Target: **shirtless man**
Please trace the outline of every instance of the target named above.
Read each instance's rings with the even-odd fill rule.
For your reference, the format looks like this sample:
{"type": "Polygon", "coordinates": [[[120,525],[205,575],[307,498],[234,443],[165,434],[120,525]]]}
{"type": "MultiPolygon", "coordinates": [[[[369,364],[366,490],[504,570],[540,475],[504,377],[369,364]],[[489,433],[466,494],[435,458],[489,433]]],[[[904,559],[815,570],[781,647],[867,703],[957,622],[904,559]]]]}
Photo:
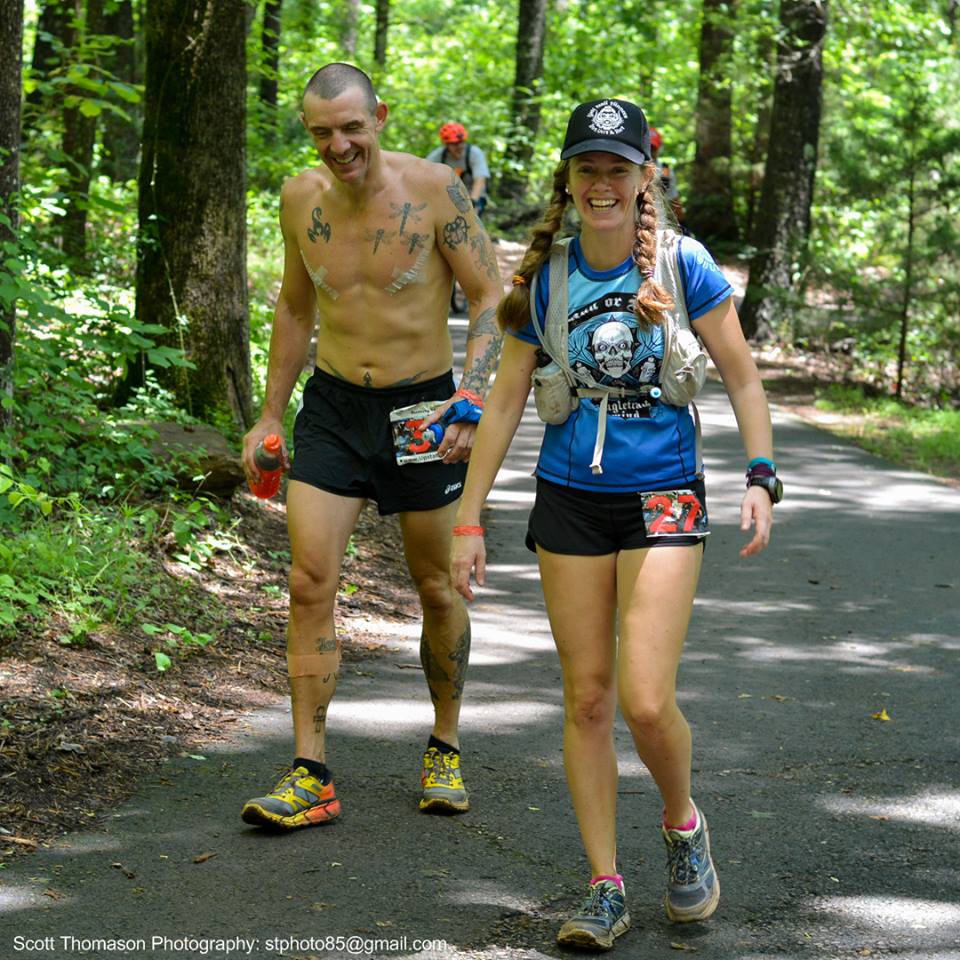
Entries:
{"type": "Polygon", "coordinates": [[[270,793],[244,805],[241,818],[255,825],[294,828],[329,822],[341,813],[325,758],[326,711],[336,689],[340,652],[333,618],[342,558],[365,499],[374,498],[381,514],[399,513],[407,564],[423,608],[421,660],[434,707],[434,726],[423,761],[421,809],[428,812],[462,812],[470,807],[460,771],[458,721],[470,645],[470,620],[447,572],[453,521],[476,425],[450,423],[439,448],[441,461],[397,466],[389,424],[389,411],[425,400],[444,401],[437,414],[465,396],[480,405],[498,355],[500,339],[494,317],[502,287],[494,252],[459,178],[448,168],[410,155],[380,150],[379,137],[387,122],[388,107],[377,99],[367,74],[347,64],[329,63],[306,84],[301,117],[323,164],[288,180],[281,191],[280,222],[284,243],[284,272],[271,335],[265,403],[261,417],[244,439],[243,463],[249,477],[258,477],[253,450],[268,433],[282,433],[282,418],[305,361],[318,311],[316,370],[306,385],[294,432],[295,456],[286,499],[292,557],[287,654],[296,755],[290,770],[270,793]],[[454,275],[468,295],[470,304],[465,370],[458,388],[454,385],[447,308],[454,275]]]}

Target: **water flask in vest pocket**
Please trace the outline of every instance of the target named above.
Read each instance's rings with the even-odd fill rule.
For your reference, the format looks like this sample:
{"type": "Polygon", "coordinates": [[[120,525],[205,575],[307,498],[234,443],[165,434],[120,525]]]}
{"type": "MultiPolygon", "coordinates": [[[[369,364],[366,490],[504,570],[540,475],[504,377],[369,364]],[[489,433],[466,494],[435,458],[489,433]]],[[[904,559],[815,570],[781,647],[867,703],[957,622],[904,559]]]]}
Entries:
{"type": "Polygon", "coordinates": [[[576,393],[574,385],[566,372],[555,361],[550,360],[547,364],[534,370],[531,377],[534,393],[535,406],[539,417],[545,423],[556,425],[564,423],[579,405],[579,398],[576,393]]]}
{"type": "Polygon", "coordinates": [[[707,358],[696,335],[689,329],[679,328],[669,319],[665,324],[664,358],[661,367],[659,377],[664,399],[672,405],[685,406],[690,403],[702,388],[706,378],[707,368],[707,358]]]}

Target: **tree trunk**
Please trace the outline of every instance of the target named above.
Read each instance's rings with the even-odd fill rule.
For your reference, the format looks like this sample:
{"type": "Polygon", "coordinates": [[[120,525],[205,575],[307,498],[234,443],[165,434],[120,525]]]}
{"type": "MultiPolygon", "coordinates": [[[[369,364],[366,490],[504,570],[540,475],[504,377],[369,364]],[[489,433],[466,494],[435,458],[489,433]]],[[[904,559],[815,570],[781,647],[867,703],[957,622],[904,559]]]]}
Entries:
{"type": "MultiPolygon", "coordinates": [[[[81,86],[67,85],[64,96],[62,149],[65,157],[66,175],[64,190],[66,197],[66,209],[60,220],[63,250],[75,271],[85,272],[89,269],[86,260],[86,232],[88,205],[97,122],[96,116],[86,116],[80,108],[88,96],[81,86]]],[[[77,0],[76,18],[67,35],[72,49],[76,49],[88,35],[101,32],[103,0],[87,0],[86,15],[83,17],[82,0],[77,0]]]]}
{"type": "Polygon", "coordinates": [[[259,97],[268,125],[272,128],[275,124],[278,99],[279,48],[281,33],[281,18],[282,0],[266,0],[264,9],[261,42],[261,67],[259,89],[259,97]]]}
{"type": "Polygon", "coordinates": [[[526,175],[540,123],[540,88],[543,70],[547,0],[519,0],[515,79],[512,98],[512,121],[498,193],[505,199],[519,203],[523,201],[526,190],[526,175]]]}
{"type": "Polygon", "coordinates": [[[751,263],[749,282],[742,310],[742,326],[747,337],[770,339],[787,308],[784,301],[795,292],[797,271],[806,248],[810,227],[810,212],[816,168],[822,100],[822,57],[827,18],[827,0],[782,0],[780,14],[781,25],[770,137],[756,233],[757,251],[751,263]]]}
{"type": "MultiPolygon", "coordinates": [[[[769,147],[771,114],[772,110],[772,85],[764,84],[756,109],[756,117],[753,138],[749,153],[750,169],[747,188],[746,209],[746,216],[742,235],[753,244],[756,230],[756,212],[760,193],[762,189],[764,164],[769,147]]],[[[764,76],[774,74],[776,53],[772,35],[764,32],[758,44],[757,61],[764,76]]]]}
{"type": "Polygon", "coordinates": [[[734,38],[734,21],[736,0],[703,0],[703,16],[700,39],[700,65],[698,99],[696,113],[696,150],[691,175],[691,189],[686,204],[686,222],[694,233],[711,243],[735,243],[739,237],[734,212],[731,168],[732,154],[732,91],[731,62],[734,38]]]}
{"type": "Polygon", "coordinates": [[[390,0],[376,0],[376,20],[374,54],[374,61],[378,67],[382,68],[386,67],[388,30],[389,26],[390,0]]]}
{"type": "MultiPolygon", "coordinates": [[[[169,332],[165,343],[184,349],[195,369],[159,368],[158,378],[176,392],[177,402],[195,416],[209,420],[229,414],[245,426],[252,421],[246,274],[245,179],[245,0],[148,0],[146,18],[146,61],[144,139],[139,181],[139,233],[136,296],[139,320],[164,325],[169,332]]],[[[139,370],[131,371],[127,387],[142,384],[146,358],[139,370]]]]}
{"type": "Polygon", "coordinates": [[[345,10],[341,33],[341,44],[348,58],[353,59],[356,54],[360,0],[344,0],[345,10]]]}
{"type": "Polygon", "coordinates": [[[61,65],[62,52],[68,45],[68,27],[74,16],[74,7],[71,0],[48,0],[40,13],[30,69],[30,77],[39,84],[25,96],[23,108],[23,131],[25,136],[37,126],[40,116],[49,108],[51,97],[43,85],[61,65]]]}
{"type": "MultiPolygon", "coordinates": [[[[915,229],[917,216],[916,201],[917,163],[911,155],[908,166],[909,172],[907,188],[907,229],[906,248],[904,252],[904,281],[899,334],[897,375],[895,395],[898,402],[902,399],[911,303],[913,294],[913,286],[915,259],[915,229]]],[[[908,154],[913,154],[912,139],[908,148],[908,154]]]]}
{"type": "MultiPolygon", "coordinates": [[[[123,101],[122,107],[132,117],[132,122],[110,111],[103,114],[102,137],[103,156],[101,170],[115,182],[124,182],[137,176],[140,136],[141,105],[123,101]]],[[[133,87],[138,81],[137,47],[135,37],[133,3],[129,0],[114,0],[104,17],[103,32],[118,38],[121,42],[111,49],[105,63],[106,68],[122,83],[133,87]]]]}
{"type": "MultiPolygon", "coordinates": [[[[13,252],[4,253],[4,245],[16,241],[18,225],[19,159],[21,111],[23,0],[0,0],[0,215],[5,219],[0,221],[0,272],[7,256],[13,256],[13,252]]],[[[13,397],[13,372],[15,349],[16,300],[12,299],[8,304],[0,299],[0,433],[5,435],[12,422],[12,408],[6,400],[13,397]]],[[[9,457],[11,447],[4,443],[3,458],[9,457]]]]}

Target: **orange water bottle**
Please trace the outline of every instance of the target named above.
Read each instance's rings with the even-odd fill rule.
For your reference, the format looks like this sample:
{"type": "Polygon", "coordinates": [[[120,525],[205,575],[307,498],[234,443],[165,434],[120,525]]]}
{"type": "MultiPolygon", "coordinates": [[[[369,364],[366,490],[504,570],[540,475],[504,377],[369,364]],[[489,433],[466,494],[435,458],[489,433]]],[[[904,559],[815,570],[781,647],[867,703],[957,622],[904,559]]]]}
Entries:
{"type": "Polygon", "coordinates": [[[279,489],[282,474],[285,468],[283,458],[281,437],[276,434],[268,434],[257,447],[254,454],[254,460],[260,472],[259,482],[250,481],[250,489],[258,498],[267,499],[273,497],[279,489]]]}

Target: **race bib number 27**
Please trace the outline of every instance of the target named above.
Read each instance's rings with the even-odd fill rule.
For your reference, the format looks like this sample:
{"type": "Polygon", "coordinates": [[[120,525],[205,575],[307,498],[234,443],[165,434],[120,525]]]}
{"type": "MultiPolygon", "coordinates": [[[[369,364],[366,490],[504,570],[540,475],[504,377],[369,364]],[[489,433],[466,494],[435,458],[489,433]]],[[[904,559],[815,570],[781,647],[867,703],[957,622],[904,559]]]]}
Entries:
{"type": "Polygon", "coordinates": [[[689,489],[641,493],[644,524],[649,537],[693,536],[705,536],[709,534],[707,513],[703,505],[694,491],[689,489]]]}

